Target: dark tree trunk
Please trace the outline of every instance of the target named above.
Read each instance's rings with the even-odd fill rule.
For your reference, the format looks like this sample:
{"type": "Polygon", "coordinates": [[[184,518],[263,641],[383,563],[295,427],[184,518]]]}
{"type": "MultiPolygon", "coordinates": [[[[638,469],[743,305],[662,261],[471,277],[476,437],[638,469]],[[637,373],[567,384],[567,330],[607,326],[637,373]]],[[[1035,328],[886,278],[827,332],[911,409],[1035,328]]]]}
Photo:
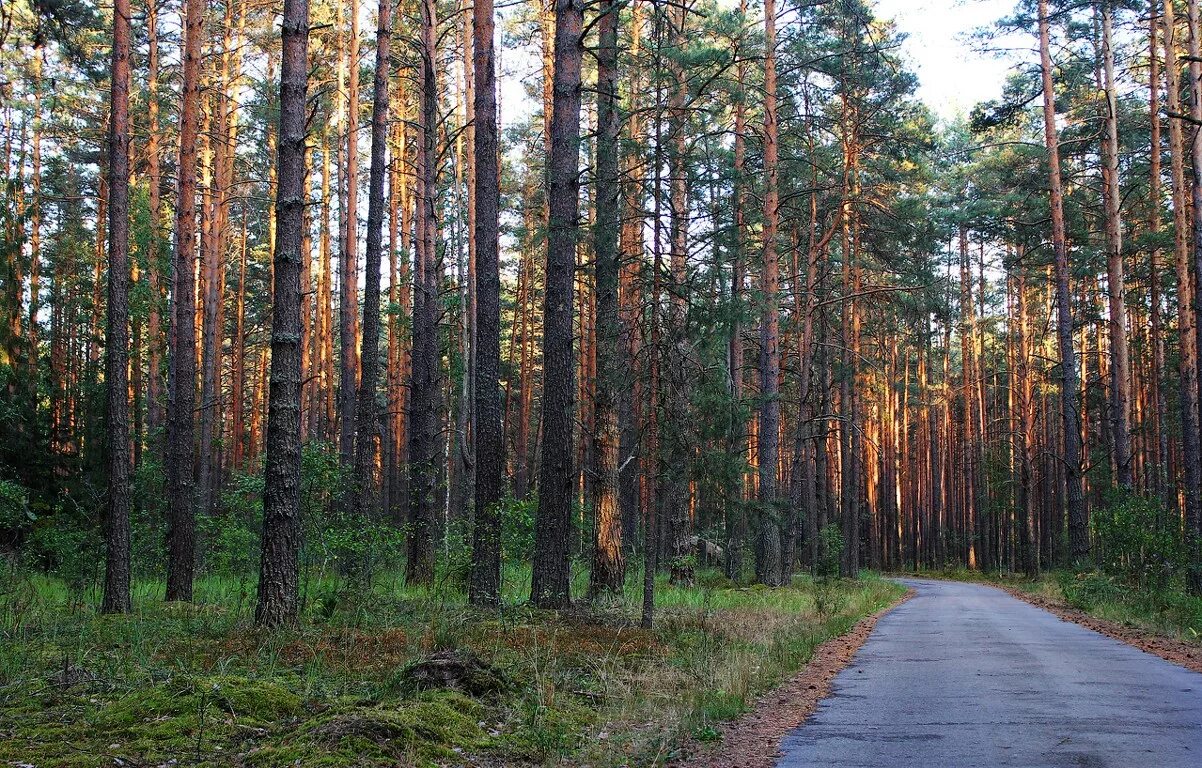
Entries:
{"type": "Polygon", "coordinates": [[[476,604],[494,605],[500,602],[501,572],[501,522],[499,504],[502,496],[505,455],[500,390],[499,164],[494,42],[494,5],[492,0],[475,0],[473,35],[475,203],[475,271],[476,289],[475,312],[475,526],[473,534],[473,562],[469,598],[476,604]]]}
{"type": "Polygon", "coordinates": [[[104,593],[101,609],[102,613],[127,613],[131,610],[130,473],[128,382],[129,329],[129,156],[130,136],[129,105],[131,24],[129,0],[114,0],[108,168],[109,188],[108,233],[109,258],[105,372],[107,453],[109,480],[106,509],[106,559],[104,593]]]}
{"type": "Polygon", "coordinates": [[[196,223],[196,193],[199,90],[203,4],[201,0],[186,0],[182,92],[179,135],[178,194],[176,203],[172,317],[170,339],[171,356],[169,376],[166,472],[168,531],[168,562],[166,600],[192,600],[195,563],[195,412],[196,390],[195,312],[196,290],[194,271],[196,223]]]}
{"type": "Polygon", "coordinates": [[[618,32],[620,3],[616,0],[605,0],[598,23],[597,76],[597,114],[595,260],[597,345],[594,446],[596,476],[592,501],[596,521],[592,569],[590,575],[590,594],[595,595],[606,592],[620,594],[625,576],[625,558],[622,544],[623,528],[619,500],[619,451],[620,439],[618,402],[621,374],[619,354],[620,335],[618,295],[620,261],[619,238],[620,218],[619,143],[621,123],[618,107],[618,32]]]}
{"type": "Polygon", "coordinates": [[[371,153],[369,177],[369,195],[365,261],[365,283],[360,361],[361,369],[354,441],[354,515],[359,518],[372,512],[375,495],[374,473],[378,425],[377,384],[379,377],[380,303],[385,195],[386,159],[390,102],[389,82],[391,65],[392,0],[379,0],[371,130],[371,153]]]}
{"type": "Polygon", "coordinates": [[[421,102],[419,123],[421,142],[418,152],[418,184],[416,228],[416,269],[414,289],[414,314],[409,416],[411,420],[409,458],[410,486],[410,513],[406,572],[408,581],[417,584],[432,583],[434,566],[433,537],[439,468],[438,434],[439,430],[438,407],[440,396],[438,385],[438,263],[435,240],[436,154],[437,130],[437,98],[435,74],[437,11],[434,0],[421,0],[421,102]]]}
{"type": "Polygon", "coordinates": [[[532,601],[540,608],[561,608],[570,604],[570,539],[573,475],[573,403],[575,387],[575,369],[573,361],[573,286],[578,228],[579,162],[583,8],[581,0],[556,0],[555,17],[553,102],[549,164],[549,210],[543,346],[544,372],[541,461],[532,584],[532,601]]]}
{"type": "Polygon", "coordinates": [[[309,0],[285,0],[282,25],[283,51],[281,68],[278,179],[276,208],[277,238],[274,260],[270,384],[266,450],[263,533],[256,624],[273,627],[296,623],[298,610],[298,556],[300,543],[301,431],[300,397],[301,387],[301,260],[308,255],[302,252],[305,195],[304,182],[308,62],[309,0]]]}
{"type": "MultiPolygon", "coordinates": [[[[1196,134],[1191,144],[1191,161],[1193,176],[1191,189],[1194,232],[1193,255],[1193,316],[1192,321],[1194,332],[1193,355],[1193,396],[1185,399],[1182,407],[1187,407],[1192,399],[1193,412],[1183,420],[1183,430],[1194,433],[1192,439],[1186,440],[1186,463],[1192,464],[1194,504],[1187,504],[1185,531],[1188,563],[1187,568],[1187,586],[1192,594],[1202,594],[1202,501],[1197,498],[1202,492],[1202,420],[1202,380],[1199,376],[1197,358],[1202,348],[1202,142],[1196,134]],[[1192,451],[1192,463],[1189,456],[1192,451]]],[[[1202,120],[1202,29],[1200,25],[1198,0],[1190,0],[1188,5],[1189,39],[1190,114],[1195,126],[1202,120]]],[[[1191,468],[1187,467],[1186,480],[1188,498],[1191,468]]]]}

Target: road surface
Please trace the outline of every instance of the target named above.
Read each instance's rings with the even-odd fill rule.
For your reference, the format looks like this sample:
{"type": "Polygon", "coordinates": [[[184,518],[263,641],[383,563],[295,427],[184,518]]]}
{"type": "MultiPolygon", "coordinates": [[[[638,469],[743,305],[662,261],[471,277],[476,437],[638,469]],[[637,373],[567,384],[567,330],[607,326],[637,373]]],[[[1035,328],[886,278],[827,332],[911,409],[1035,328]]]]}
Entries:
{"type": "Polygon", "coordinates": [[[990,587],[960,583],[906,579],[918,594],[880,619],[868,641],[833,683],[833,692],[804,724],[784,739],[779,767],[966,768],[973,766],[1161,768],[1202,768],[1202,676],[1055,616],[990,587]]]}

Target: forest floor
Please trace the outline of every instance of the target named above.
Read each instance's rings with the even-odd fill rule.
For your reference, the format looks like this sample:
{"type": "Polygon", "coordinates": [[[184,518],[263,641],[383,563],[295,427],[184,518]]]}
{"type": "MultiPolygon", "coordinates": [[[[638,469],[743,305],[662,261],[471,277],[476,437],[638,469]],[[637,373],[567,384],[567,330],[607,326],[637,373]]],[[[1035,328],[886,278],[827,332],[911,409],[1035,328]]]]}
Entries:
{"type": "Polygon", "coordinates": [[[783,590],[735,586],[713,572],[700,573],[697,588],[676,588],[660,582],[655,630],[638,627],[638,582],[633,573],[625,597],[560,613],[535,611],[520,602],[529,574],[512,573],[506,585],[513,601],[497,614],[473,611],[456,588],[404,589],[396,579],[378,578],[370,591],[352,592],[331,581],[311,585],[301,628],[266,634],[252,627],[254,579],[206,578],[197,583],[197,604],[163,604],[161,584],[145,580],[135,585],[135,613],[120,617],[96,615],[97,595],[50,578],[9,570],[0,573],[0,766],[336,766],[657,765],[674,758],[681,743],[722,739],[722,724],[748,711],[758,697],[796,674],[820,645],[902,597],[903,587],[870,575],[857,581],[815,582],[803,576],[783,590]]]}

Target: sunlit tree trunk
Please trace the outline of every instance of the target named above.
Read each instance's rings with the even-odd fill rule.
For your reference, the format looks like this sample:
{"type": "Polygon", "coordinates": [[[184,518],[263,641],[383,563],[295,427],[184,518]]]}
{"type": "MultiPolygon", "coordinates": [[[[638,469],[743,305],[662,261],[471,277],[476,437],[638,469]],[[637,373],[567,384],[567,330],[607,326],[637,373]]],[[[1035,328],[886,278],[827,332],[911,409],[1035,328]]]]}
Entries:
{"type": "Polygon", "coordinates": [[[340,279],[339,307],[340,373],[338,392],[339,447],[344,464],[351,465],[354,459],[355,418],[360,364],[358,350],[359,323],[358,276],[358,158],[360,37],[358,0],[349,0],[350,29],[347,50],[346,151],[344,169],[346,187],[342,211],[343,226],[339,268],[340,279]]]}
{"type": "Polygon", "coordinates": [[[1118,485],[1126,491],[1134,489],[1131,437],[1131,379],[1126,321],[1127,315],[1125,296],[1121,207],[1122,200],[1119,179],[1118,103],[1115,82],[1115,69],[1113,43],[1113,0],[1102,0],[1102,43],[1104,90],[1106,100],[1105,135],[1103,144],[1105,225],[1107,253],[1107,292],[1108,296],[1111,388],[1110,393],[1110,420],[1118,485]]]}
{"type": "Polygon", "coordinates": [[[1053,86],[1048,0],[1039,0],[1038,8],[1045,139],[1048,154],[1050,199],[1057,313],[1057,329],[1061,367],[1061,406],[1063,426],[1063,466],[1067,509],[1069,522],[1069,546],[1072,559],[1077,560],[1089,556],[1088,522],[1082,488],[1081,443],[1080,415],[1078,409],[1078,372],[1076,356],[1073,346],[1073,323],[1070,295],[1070,279],[1068,245],[1065,230],[1058,133],[1055,120],[1055,97],[1053,86]]]}
{"type": "MultiPolygon", "coordinates": [[[[1197,352],[1189,248],[1189,211],[1186,195],[1184,126],[1181,119],[1174,117],[1169,120],[1169,136],[1174,232],[1174,258],[1177,281],[1180,399],[1182,431],[1181,440],[1182,492],[1185,507],[1186,535],[1198,540],[1197,523],[1202,513],[1202,467],[1198,440],[1199,414],[1197,352]]],[[[1163,41],[1167,112],[1171,115],[1181,115],[1179,68],[1177,52],[1177,32],[1173,4],[1167,0],[1163,6],[1163,41]]]]}

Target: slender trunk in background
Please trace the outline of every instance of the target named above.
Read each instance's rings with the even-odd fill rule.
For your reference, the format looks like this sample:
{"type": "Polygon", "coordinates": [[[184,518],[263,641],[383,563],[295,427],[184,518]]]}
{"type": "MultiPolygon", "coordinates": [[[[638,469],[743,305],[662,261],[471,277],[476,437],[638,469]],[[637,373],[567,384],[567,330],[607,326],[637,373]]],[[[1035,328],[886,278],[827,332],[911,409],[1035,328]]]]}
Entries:
{"type": "Polygon", "coordinates": [[[669,242],[671,283],[668,324],[668,346],[664,353],[667,388],[664,437],[663,490],[667,544],[670,555],[670,582],[674,584],[692,584],[694,577],[691,539],[692,523],[689,506],[688,469],[690,463],[689,402],[690,376],[688,371],[686,327],[688,303],[687,266],[689,203],[687,140],[688,122],[686,108],[688,97],[687,73],[684,67],[686,41],[685,26],[689,13],[687,3],[671,7],[667,21],[670,25],[672,54],[667,61],[671,92],[668,105],[669,242]]]}
{"type": "Polygon", "coordinates": [[[974,387],[975,370],[974,359],[975,317],[972,295],[972,281],[969,260],[968,236],[967,227],[962,224],[959,229],[960,282],[961,394],[963,410],[961,453],[961,463],[964,486],[964,510],[965,516],[964,533],[968,536],[967,549],[967,564],[969,569],[976,569],[978,565],[978,528],[977,487],[979,467],[976,462],[975,406],[974,387]]]}
{"type": "Polygon", "coordinates": [[[1048,155],[1050,200],[1057,314],[1057,331],[1061,368],[1061,405],[1063,425],[1063,466],[1068,519],[1070,556],[1074,561],[1089,557],[1088,521],[1082,485],[1080,414],[1078,408],[1078,369],[1073,343],[1073,323],[1070,294],[1070,277],[1059,153],[1059,143],[1055,118],[1055,97],[1053,86],[1048,0],[1039,0],[1038,6],[1045,142],[1048,155]]]}
{"type": "Polygon", "coordinates": [[[618,406],[619,389],[622,385],[620,353],[619,276],[621,255],[619,247],[620,209],[619,147],[621,119],[618,109],[618,36],[620,0],[604,0],[598,22],[597,81],[596,218],[594,236],[597,344],[594,446],[596,476],[591,500],[596,522],[589,591],[594,596],[606,592],[620,595],[625,577],[625,560],[622,542],[623,529],[619,500],[619,450],[620,438],[618,406]]]}
{"type": "Polygon", "coordinates": [[[104,592],[101,613],[127,613],[131,610],[130,473],[128,381],[129,329],[129,158],[130,136],[129,106],[131,21],[129,0],[114,0],[108,157],[109,184],[108,237],[109,255],[105,374],[108,483],[105,532],[106,550],[104,592]]]}
{"type": "Polygon", "coordinates": [[[150,294],[147,312],[146,334],[147,338],[146,429],[149,434],[156,436],[164,421],[162,362],[164,340],[162,331],[161,306],[163,298],[161,268],[162,222],[161,197],[161,161],[159,145],[159,112],[158,93],[159,57],[157,20],[158,0],[147,0],[145,22],[148,44],[147,65],[147,141],[146,145],[149,205],[151,224],[150,250],[146,258],[147,282],[150,294]]]}
{"type": "MultiPolygon", "coordinates": [[[[37,384],[38,378],[40,343],[39,332],[41,248],[42,208],[42,141],[43,121],[41,112],[42,90],[42,57],[36,55],[32,63],[35,82],[34,95],[31,158],[31,200],[26,209],[29,220],[29,304],[28,308],[27,371],[28,380],[32,383],[34,412],[36,412],[40,395],[37,384]]],[[[139,438],[139,431],[135,429],[135,439],[139,438]]]]}
{"type": "MultiPolygon", "coordinates": [[[[1182,432],[1181,440],[1182,486],[1187,536],[1198,536],[1196,527],[1190,528],[1190,522],[1199,520],[1202,515],[1202,460],[1199,442],[1198,354],[1190,270],[1188,204],[1186,199],[1185,156],[1185,141],[1183,120],[1174,117],[1169,120],[1169,136],[1174,232],[1174,259],[1177,281],[1178,328],[1180,353],[1179,367],[1182,432]]],[[[1182,115],[1175,17],[1173,3],[1165,0],[1163,7],[1163,29],[1164,67],[1166,79],[1166,107],[1169,115],[1182,115]]]]}
{"type": "Polygon", "coordinates": [[[469,597],[474,604],[494,605],[500,602],[501,574],[501,512],[499,506],[502,497],[505,451],[499,381],[500,371],[500,289],[499,240],[500,168],[494,44],[494,5],[492,0],[474,0],[473,54],[474,190],[475,225],[473,230],[475,283],[475,366],[474,370],[475,430],[473,445],[475,453],[475,526],[473,534],[473,561],[469,597]]]}
{"type": "Polygon", "coordinates": [[[622,158],[623,210],[619,213],[622,220],[620,238],[619,315],[621,342],[619,359],[621,382],[618,394],[620,440],[619,461],[620,508],[623,521],[623,544],[628,552],[632,552],[637,542],[640,516],[640,487],[643,449],[640,443],[640,430],[644,409],[642,399],[644,388],[639,365],[642,343],[640,319],[642,298],[641,277],[644,261],[644,180],[646,172],[642,151],[645,141],[645,122],[640,110],[644,98],[642,73],[640,67],[644,29],[644,0],[633,0],[630,11],[629,60],[635,63],[626,79],[628,89],[627,104],[628,145],[631,149],[622,158]]]}
{"type": "Polygon", "coordinates": [[[281,64],[277,210],[277,240],[273,263],[270,394],[267,432],[262,550],[255,620],[258,625],[272,627],[295,624],[298,612],[298,559],[300,540],[301,441],[300,436],[301,349],[300,344],[301,260],[308,255],[302,252],[305,193],[304,189],[308,60],[309,0],[285,0],[282,25],[283,53],[281,64]]]}
{"type": "MultiPolygon", "coordinates": [[[[1162,316],[1161,279],[1161,248],[1155,244],[1149,251],[1149,270],[1151,339],[1153,361],[1151,405],[1154,428],[1150,487],[1156,495],[1162,496],[1166,493],[1168,457],[1168,435],[1165,422],[1166,410],[1165,393],[1167,386],[1165,375],[1165,333],[1162,316]]],[[[1149,117],[1150,125],[1149,146],[1149,211],[1148,232],[1154,239],[1159,235],[1161,228],[1162,148],[1160,102],[1161,75],[1157,44],[1159,17],[1159,0],[1150,0],[1149,17],[1149,117]]]]}
{"type": "Polygon", "coordinates": [[[555,32],[551,145],[549,159],[549,210],[543,346],[544,374],[542,427],[543,435],[532,581],[532,601],[540,608],[561,608],[570,604],[570,539],[573,472],[573,403],[575,372],[573,362],[573,288],[578,230],[579,165],[583,8],[581,0],[555,0],[555,32]]]}
{"type": "Polygon", "coordinates": [[[168,394],[166,476],[168,529],[167,536],[168,559],[166,593],[167,601],[191,601],[195,564],[195,485],[194,472],[195,450],[196,355],[195,316],[196,292],[195,263],[197,154],[199,117],[201,40],[203,21],[203,0],[185,0],[182,89],[179,127],[178,190],[176,206],[173,265],[172,313],[168,394]]]}
{"type": "MultiPolygon", "coordinates": [[[[728,346],[729,389],[733,415],[728,442],[730,455],[738,462],[745,461],[747,452],[747,423],[741,416],[744,396],[744,370],[743,317],[746,232],[747,182],[745,175],[746,154],[747,68],[744,57],[740,55],[736,69],[736,100],[734,108],[733,182],[731,251],[731,315],[728,346]]],[[[741,467],[727,503],[726,526],[727,531],[725,571],[728,578],[737,581],[743,573],[744,549],[746,538],[746,471],[741,467]]],[[[746,18],[747,0],[740,0],[740,16],[746,18]]]]}
{"type": "Polygon", "coordinates": [[[232,341],[233,352],[231,394],[231,416],[232,428],[231,465],[236,471],[244,468],[246,435],[245,416],[246,355],[246,297],[248,252],[246,215],[244,211],[242,226],[242,241],[240,251],[238,270],[238,285],[235,303],[235,320],[234,337],[232,341]]]}
{"type": "MultiPolygon", "coordinates": [[[[1196,356],[1202,348],[1202,142],[1195,133],[1190,155],[1193,174],[1191,192],[1194,231],[1193,256],[1193,289],[1195,372],[1194,377],[1195,409],[1202,409],[1202,394],[1197,391],[1202,382],[1198,378],[1196,356]]],[[[1188,0],[1189,40],[1190,116],[1194,126],[1202,125],[1202,28],[1200,24],[1198,0],[1188,0]]],[[[1202,504],[1195,503],[1192,516],[1187,512],[1185,523],[1188,565],[1187,570],[1187,586],[1192,594],[1202,594],[1202,504]]],[[[1199,452],[1198,446],[1202,443],[1202,412],[1195,414],[1192,421],[1186,420],[1184,428],[1194,431],[1195,455],[1199,452]]]]}
{"type": "Polygon", "coordinates": [[[358,153],[360,41],[358,0],[349,0],[350,29],[347,56],[349,66],[347,78],[347,126],[345,172],[346,188],[343,210],[344,227],[340,255],[339,335],[341,352],[338,397],[339,440],[340,453],[344,464],[351,465],[354,459],[355,418],[360,362],[358,352],[359,321],[358,316],[358,153]]]}
{"type": "Polygon", "coordinates": [[[320,367],[319,388],[316,410],[321,427],[318,432],[322,439],[332,444],[335,439],[336,405],[334,395],[335,380],[334,367],[334,344],[332,248],[331,216],[332,210],[331,158],[328,126],[323,124],[321,136],[322,153],[321,192],[321,225],[319,231],[319,243],[318,304],[317,311],[319,330],[318,337],[320,367]]]}
{"type": "Polygon", "coordinates": [[[784,579],[781,559],[781,541],[777,492],[780,414],[779,384],[780,374],[779,319],[778,297],[779,285],[779,267],[775,240],[779,223],[778,162],[778,125],[776,67],[776,17],[775,0],[764,0],[765,23],[764,108],[763,142],[764,146],[763,251],[760,370],[761,394],[759,433],[759,484],[760,520],[756,564],[757,582],[774,586],[780,585],[784,579]]]}
{"type": "Polygon", "coordinates": [[[1036,527],[1038,516],[1038,501],[1035,486],[1034,473],[1037,459],[1035,436],[1035,409],[1028,308],[1025,266],[1022,262],[1024,251],[1020,249],[1017,268],[1018,320],[1019,426],[1021,455],[1020,466],[1019,504],[1016,513],[1019,523],[1019,535],[1022,547],[1022,568],[1027,575],[1034,577],[1038,575],[1039,563],[1036,541],[1036,527]]]}
{"type": "Polygon", "coordinates": [[[1127,315],[1125,296],[1121,207],[1122,200],[1119,179],[1118,101],[1116,91],[1112,25],[1113,0],[1104,0],[1102,8],[1102,50],[1106,112],[1104,116],[1105,134],[1103,145],[1105,225],[1107,256],[1107,286],[1109,316],[1110,368],[1111,382],[1109,412],[1118,486],[1129,493],[1134,487],[1131,438],[1131,381],[1126,323],[1127,315]]]}
{"type": "Polygon", "coordinates": [[[354,503],[352,514],[358,519],[372,513],[375,496],[375,472],[376,438],[379,433],[377,386],[379,375],[380,305],[385,195],[386,160],[390,103],[392,0],[379,0],[371,129],[371,149],[369,177],[369,196],[366,241],[361,358],[361,377],[356,415],[357,421],[354,439],[354,503]]]}

